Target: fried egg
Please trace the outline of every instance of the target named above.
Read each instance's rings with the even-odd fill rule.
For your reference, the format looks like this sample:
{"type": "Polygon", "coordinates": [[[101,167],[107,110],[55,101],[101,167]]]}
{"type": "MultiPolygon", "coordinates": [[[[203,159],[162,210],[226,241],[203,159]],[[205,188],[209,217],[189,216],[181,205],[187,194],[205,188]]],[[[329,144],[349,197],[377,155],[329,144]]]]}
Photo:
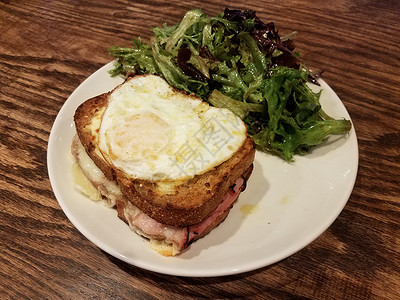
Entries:
{"type": "Polygon", "coordinates": [[[229,110],[212,107],[197,97],[187,95],[173,88],[161,77],[153,75],[132,77],[112,91],[109,97],[108,105],[102,117],[99,133],[99,148],[106,161],[120,170],[133,179],[158,180],[181,180],[205,173],[228,159],[241,147],[247,136],[245,124],[229,110]]]}

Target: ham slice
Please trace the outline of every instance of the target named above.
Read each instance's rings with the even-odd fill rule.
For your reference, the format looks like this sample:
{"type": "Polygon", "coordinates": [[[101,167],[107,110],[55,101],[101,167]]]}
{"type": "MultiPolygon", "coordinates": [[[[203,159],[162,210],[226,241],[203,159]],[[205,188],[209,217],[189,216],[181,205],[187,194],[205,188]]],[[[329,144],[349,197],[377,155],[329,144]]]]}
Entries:
{"type": "Polygon", "coordinates": [[[186,227],[176,227],[162,224],[140,211],[129,202],[125,206],[123,210],[124,217],[131,228],[147,238],[152,239],[161,240],[168,244],[174,244],[176,248],[180,251],[189,246],[193,241],[195,239],[200,236],[210,228],[214,223],[220,217],[231,207],[239,195],[244,185],[244,179],[239,177],[236,181],[234,186],[227,192],[222,201],[216,209],[210,216],[200,223],[186,227]]]}
{"type": "Polygon", "coordinates": [[[171,243],[175,244],[178,249],[183,249],[187,238],[187,229],[162,224],[145,214],[146,213],[141,212],[135,217],[133,221],[128,224],[132,227],[136,227],[146,237],[158,240],[164,240],[167,244],[171,243]]]}
{"type": "Polygon", "coordinates": [[[202,222],[198,224],[189,226],[188,229],[189,234],[188,243],[190,244],[195,237],[201,235],[205,231],[212,225],[214,221],[218,219],[225,211],[231,207],[239,195],[243,186],[244,180],[243,178],[238,178],[236,181],[234,187],[228,190],[228,191],[224,197],[223,200],[212,214],[202,222]]]}

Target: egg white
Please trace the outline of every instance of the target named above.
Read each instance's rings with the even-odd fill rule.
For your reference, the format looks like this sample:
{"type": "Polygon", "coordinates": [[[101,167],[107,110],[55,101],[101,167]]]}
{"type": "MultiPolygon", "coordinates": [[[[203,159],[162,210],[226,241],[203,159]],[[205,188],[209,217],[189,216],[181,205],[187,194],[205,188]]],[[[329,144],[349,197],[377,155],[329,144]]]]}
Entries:
{"type": "Polygon", "coordinates": [[[108,106],[102,118],[99,133],[99,148],[106,160],[132,178],[151,180],[178,180],[190,178],[196,175],[204,173],[228,159],[240,148],[246,138],[246,127],[242,121],[229,110],[211,107],[206,103],[197,98],[186,95],[170,87],[167,82],[160,77],[153,75],[133,77],[115,89],[110,95],[108,106]]]}

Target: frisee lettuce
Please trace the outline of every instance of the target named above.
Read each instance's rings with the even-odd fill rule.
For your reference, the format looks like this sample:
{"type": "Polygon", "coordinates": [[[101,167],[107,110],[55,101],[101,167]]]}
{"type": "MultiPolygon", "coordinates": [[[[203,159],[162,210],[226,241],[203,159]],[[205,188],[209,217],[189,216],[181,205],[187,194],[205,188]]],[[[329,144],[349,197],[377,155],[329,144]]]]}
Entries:
{"type": "Polygon", "coordinates": [[[277,154],[288,161],[293,161],[293,155],[308,153],[311,147],[322,143],[330,134],[346,134],[351,128],[351,122],[345,119],[335,120],[326,114],[319,103],[320,93],[314,93],[306,83],[311,81],[318,84],[313,75],[301,61],[295,49],[293,40],[296,32],[280,38],[273,22],[263,23],[252,10],[243,11],[226,9],[216,17],[208,17],[201,10],[195,9],[187,12],[180,23],[170,26],[157,27],[152,30],[154,34],[149,43],[142,42],[141,38],[134,39],[132,47],[123,47],[113,46],[108,49],[110,54],[117,59],[114,69],[110,71],[111,76],[129,76],[135,74],[159,74],[172,86],[188,93],[195,94],[215,106],[230,109],[247,124],[249,132],[259,149],[277,154]]]}

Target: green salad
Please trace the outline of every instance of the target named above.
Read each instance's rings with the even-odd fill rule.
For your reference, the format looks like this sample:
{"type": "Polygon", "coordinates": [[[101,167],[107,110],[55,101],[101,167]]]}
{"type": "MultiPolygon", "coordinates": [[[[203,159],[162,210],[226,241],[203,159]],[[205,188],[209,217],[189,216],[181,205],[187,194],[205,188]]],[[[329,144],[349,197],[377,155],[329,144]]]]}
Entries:
{"type": "Polygon", "coordinates": [[[265,23],[258,18],[255,11],[249,10],[244,11],[227,9],[216,17],[209,17],[200,10],[196,9],[187,12],[180,23],[170,26],[157,27],[152,30],[154,34],[149,43],[143,42],[140,37],[134,39],[132,47],[122,47],[114,46],[109,48],[109,54],[116,58],[115,68],[109,72],[114,76],[121,75],[126,77],[136,74],[156,74],[161,76],[172,86],[188,93],[197,95],[214,106],[228,108],[237,115],[247,124],[249,134],[259,149],[276,154],[288,161],[293,161],[294,154],[303,154],[309,152],[310,148],[321,143],[331,134],[346,134],[351,128],[351,121],[343,119],[336,120],[324,113],[319,101],[320,93],[314,93],[307,83],[318,84],[315,75],[311,73],[301,61],[295,49],[293,40],[297,32],[280,37],[273,22],[265,23]]]}

